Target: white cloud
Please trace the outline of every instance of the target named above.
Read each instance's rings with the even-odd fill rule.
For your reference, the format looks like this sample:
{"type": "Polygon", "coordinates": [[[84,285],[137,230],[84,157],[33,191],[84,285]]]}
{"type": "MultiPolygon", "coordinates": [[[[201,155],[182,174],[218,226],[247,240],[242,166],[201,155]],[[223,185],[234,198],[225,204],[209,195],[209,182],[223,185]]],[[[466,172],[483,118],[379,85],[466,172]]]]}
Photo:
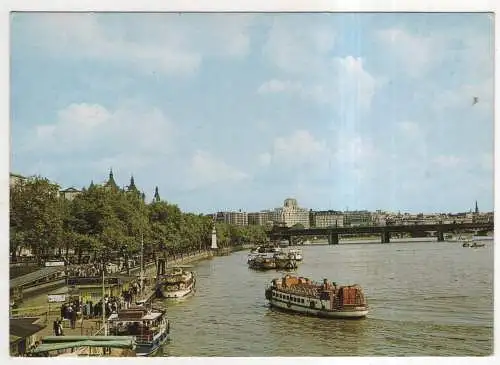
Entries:
{"type": "Polygon", "coordinates": [[[273,145],[273,149],[271,154],[273,163],[282,164],[286,166],[296,166],[315,165],[319,163],[329,156],[330,152],[325,142],[316,140],[310,133],[309,131],[303,130],[296,130],[291,135],[284,137],[280,137],[276,138],[273,145]]]}
{"type": "Polygon", "coordinates": [[[197,150],[194,154],[191,159],[189,166],[187,170],[186,187],[188,189],[195,189],[220,182],[226,184],[230,182],[237,182],[249,178],[249,175],[229,165],[225,162],[216,158],[206,151],[197,150]]]}
{"type": "Polygon", "coordinates": [[[324,77],[319,80],[310,80],[302,82],[290,80],[286,80],[272,79],[261,84],[256,93],[263,94],[288,93],[296,95],[304,100],[310,100],[320,103],[327,103],[346,108],[363,109],[369,109],[378,84],[376,79],[363,68],[363,59],[350,56],[343,58],[331,58],[329,64],[325,64],[324,77]]]}
{"type": "Polygon", "coordinates": [[[432,70],[445,67],[444,72],[449,71],[450,67],[454,68],[459,67],[460,69],[454,77],[458,79],[468,80],[468,83],[477,83],[486,78],[491,78],[493,73],[493,58],[494,54],[493,43],[493,24],[491,24],[491,33],[486,37],[483,29],[479,31],[474,25],[462,24],[461,26],[437,28],[431,34],[413,33],[405,29],[396,27],[376,31],[376,38],[383,47],[380,51],[384,54],[386,59],[391,59],[393,62],[384,62],[384,68],[390,73],[401,70],[412,77],[417,78],[425,76],[432,70]]]}
{"type": "Polygon", "coordinates": [[[356,57],[348,56],[344,58],[337,58],[333,59],[334,74],[337,80],[334,84],[335,88],[333,95],[337,98],[339,98],[341,103],[346,103],[350,101],[354,107],[361,107],[367,109],[369,109],[371,105],[371,101],[375,93],[377,83],[374,77],[363,68],[363,59],[356,57]]]}
{"type": "Polygon", "coordinates": [[[33,46],[46,48],[58,57],[73,57],[93,59],[122,64],[137,68],[147,73],[155,72],[170,75],[193,74],[200,66],[204,57],[216,56],[225,57],[242,57],[247,55],[250,47],[248,31],[253,17],[246,15],[224,15],[217,14],[201,19],[197,27],[190,26],[191,22],[186,22],[184,18],[174,14],[143,14],[141,18],[128,18],[120,23],[110,14],[75,13],[48,13],[44,14],[30,15],[31,21],[27,28],[22,28],[28,41],[33,46]]]}
{"type": "Polygon", "coordinates": [[[369,140],[355,135],[337,140],[317,139],[307,130],[297,130],[289,135],[276,138],[270,152],[263,153],[258,157],[262,167],[271,166],[272,169],[292,169],[298,173],[297,177],[307,180],[332,181],[340,173],[345,176],[350,175],[359,180],[369,177],[381,155],[373,143],[369,140]]]}
{"type": "Polygon", "coordinates": [[[57,113],[58,117],[54,123],[38,126],[26,142],[26,148],[34,151],[38,150],[55,154],[65,155],[77,152],[95,152],[99,158],[108,158],[117,154],[122,154],[124,150],[130,155],[141,157],[155,153],[164,153],[171,150],[174,131],[173,125],[163,114],[159,109],[154,108],[150,109],[136,105],[128,105],[112,110],[98,104],[76,103],[63,108],[57,113]],[[99,157],[99,152],[105,155],[99,157]]]}

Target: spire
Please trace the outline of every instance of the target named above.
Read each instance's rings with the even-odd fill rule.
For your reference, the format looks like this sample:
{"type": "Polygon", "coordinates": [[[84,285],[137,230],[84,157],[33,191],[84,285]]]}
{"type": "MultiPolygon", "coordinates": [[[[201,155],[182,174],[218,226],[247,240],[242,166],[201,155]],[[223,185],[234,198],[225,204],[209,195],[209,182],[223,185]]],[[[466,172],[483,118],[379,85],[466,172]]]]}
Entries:
{"type": "Polygon", "coordinates": [[[160,197],[158,189],[158,185],[157,187],[156,185],[155,190],[153,201],[156,202],[160,202],[161,198],[160,200],[160,197]]]}
{"type": "Polygon", "coordinates": [[[94,187],[94,183],[92,179],[91,182],[89,186],[89,188],[93,188],[94,187]]]}
{"type": "Polygon", "coordinates": [[[478,204],[476,199],[475,206],[475,212],[476,214],[479,213],[478,204]]]}
{"type": "Polygon", "coordinates": [[[120,190],[119,189],[114,179],[112,168],[110,168],[109,178],[106,184],[105,183],[106,187],[108,187],[116,190],[120,190]]]}

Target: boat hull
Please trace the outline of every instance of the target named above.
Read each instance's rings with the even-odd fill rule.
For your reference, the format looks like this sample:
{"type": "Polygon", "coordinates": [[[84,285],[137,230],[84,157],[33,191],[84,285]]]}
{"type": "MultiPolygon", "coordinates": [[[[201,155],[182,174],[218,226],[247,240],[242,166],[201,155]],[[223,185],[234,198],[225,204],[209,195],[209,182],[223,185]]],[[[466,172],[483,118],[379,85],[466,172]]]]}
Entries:
{"type": "Polygon", "coordinates": [[[329,310],[304,307],[293,303],[289,303],[272,299],[269,302],[270,306],[273,307],[290,312],[317,317],[337,319],[358,319],[366,317],[369,311],[367,308],[360,309],[354,310],[347,309],[343,310],[329,310]]]}
{"type": "Polygon", "coordinates": [[[164,286],[160,287],[159,291],[161,295],[164,299],[180,299],[186,297],[193,292],[195,287],[196,279],[193,278],[193,281],[190,286],[184,289],[177,290],[173,291],[168,291],[164,286]]]}
{"type": "Polygon", "coordinates": [[[136,356],[141,357],[148,357],[152,356],[157,353],[160,348],[168,341],[169,337],[169,335],[165,333],[152,343],[138,343],[136,346],[136,356]]]}
{"type": "Polygon", "coordinates": [[[193,290],[192,286],[191,288],[187,288],[182,290],[173,291],[168,291],[161,289],[160,291],[163,298],[168,299],[178,299],[183,298],[187,296],[194,291],[193,290]]]}

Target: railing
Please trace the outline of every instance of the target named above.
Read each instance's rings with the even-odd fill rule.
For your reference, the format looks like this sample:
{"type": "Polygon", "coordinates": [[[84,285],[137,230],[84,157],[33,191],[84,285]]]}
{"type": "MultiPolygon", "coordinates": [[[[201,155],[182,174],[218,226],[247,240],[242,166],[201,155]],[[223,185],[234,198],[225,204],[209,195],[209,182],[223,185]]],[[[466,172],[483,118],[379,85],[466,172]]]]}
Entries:
{"type": "Polygon", "coordinates": [[[60,308],[56,306],[50,306],[50,313],[49,310],[49,306],[38,306],[21,308],[11,309],[10,312],[10,318],[16,318],[34,316],[40,316],[60,313],[60,308]]]}

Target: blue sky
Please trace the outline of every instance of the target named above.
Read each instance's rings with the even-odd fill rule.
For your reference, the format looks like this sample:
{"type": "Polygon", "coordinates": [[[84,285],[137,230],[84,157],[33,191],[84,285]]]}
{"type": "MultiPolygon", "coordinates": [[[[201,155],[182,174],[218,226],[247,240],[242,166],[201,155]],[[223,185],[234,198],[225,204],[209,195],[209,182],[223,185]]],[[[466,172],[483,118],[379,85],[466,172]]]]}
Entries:
{"type": "Polygon", "coordinates": [[[317,209],[377,209],[412,212],[467,211],[478,201],[480,210],[493,210],[494,113],[493,108],[493,20],[489,14],[346,14],[83,14],[17,13],[11,19],[11,171],[25,175],[40,174],[66,187],[105,181],[111,166],[118,184],[127,185],[131,174],[150,199],[157,184],[162,198],[188,211],[201,212],[239,209],[253,211],[280,206],[286,197],[296,197],[302,207],[317,209]]]}

